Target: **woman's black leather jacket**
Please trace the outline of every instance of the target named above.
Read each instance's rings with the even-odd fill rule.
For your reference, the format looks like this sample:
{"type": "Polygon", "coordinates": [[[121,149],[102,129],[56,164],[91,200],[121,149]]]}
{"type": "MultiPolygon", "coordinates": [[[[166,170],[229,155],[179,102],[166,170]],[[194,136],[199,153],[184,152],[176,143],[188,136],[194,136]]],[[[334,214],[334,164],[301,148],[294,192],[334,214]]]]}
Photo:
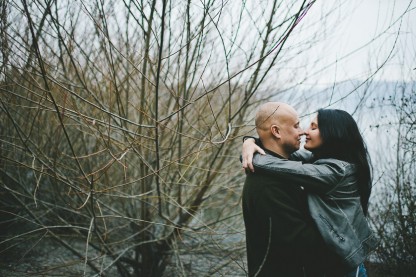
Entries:
{"type": "Polygon", "coordinates": [[[253,158],[253,164],[257,173],[271,174],[279,178],[285,178],[291,181],[286,184],[297,184],[305,189],[308,193],[308,203],[310,212],[322,236],[329,248],[342,257],[347,268],[354,268],[363,262],[368,254],[377,246],[377,240],[371,230],[361,207],[356,175],[355,165],[347,162],[335,159],[323,159],[317,160],[312,163],[303,163],[311,157],[308,151],[298,151],[290,158],[301,161],[278,159],[270,155],[255,154],[253,158]]]}

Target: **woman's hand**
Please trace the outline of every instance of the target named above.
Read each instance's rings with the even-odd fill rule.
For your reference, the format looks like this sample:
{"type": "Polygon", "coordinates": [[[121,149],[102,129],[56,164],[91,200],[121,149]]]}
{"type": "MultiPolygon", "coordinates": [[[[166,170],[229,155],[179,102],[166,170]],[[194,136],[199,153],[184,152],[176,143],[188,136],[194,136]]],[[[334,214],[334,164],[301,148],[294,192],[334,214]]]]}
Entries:
{"type": "Polygon", "coordinates": [[[253,155],[257,152],[263,155],[265,155],[266,154],[263,149],[256,145],[255,141],[253,138],[249,138],[244,141],[242,149],[242,164],[244,169],[247,170],[249,169],[250,171],[254,172],[254,168],[252,163],[253,155]]]}

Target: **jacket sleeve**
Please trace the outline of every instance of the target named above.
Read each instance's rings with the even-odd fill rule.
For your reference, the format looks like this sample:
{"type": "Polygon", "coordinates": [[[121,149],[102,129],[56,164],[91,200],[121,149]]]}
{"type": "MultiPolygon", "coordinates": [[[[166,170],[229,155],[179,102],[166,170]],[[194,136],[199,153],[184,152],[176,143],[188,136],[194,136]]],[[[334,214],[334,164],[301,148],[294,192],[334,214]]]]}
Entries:
{"type": "Polygon", "coordinates": [[[302,162],[282,159],[268,155],[263,155],[255,154],[253,158],[253,164],[257,174],[262,173],[270,174],[278,178],[286,178],[288,185],[299,185],[312,192],[320,194],[327,194],[336,188],[336,187],[347,174],[347,168],[351,164],[334,159],[325,159],[319,160],[312,164],[302,164],[302,162]]]}
{"type": "Polygon", "coordinates": [[[313,159],[313,155],[311,152],[304,149],[302,149],[295,152],[291,155],[290,154],[289,160],[296,161],[300,161],[306,163],[310,163],[313,159]]]}

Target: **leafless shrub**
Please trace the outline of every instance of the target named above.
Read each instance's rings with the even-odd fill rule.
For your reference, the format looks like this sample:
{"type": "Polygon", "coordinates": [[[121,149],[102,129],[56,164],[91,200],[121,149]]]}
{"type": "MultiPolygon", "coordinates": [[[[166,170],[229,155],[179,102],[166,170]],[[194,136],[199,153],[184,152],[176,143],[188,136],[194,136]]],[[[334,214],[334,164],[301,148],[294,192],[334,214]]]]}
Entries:
{"type": "Polygon", "coordinates": [[[394,151],[380,151],[380,159],[378,159],[377,166],[383,173],[375,186],[383,188],[378,191],[379,201],[374,201],[373,222],[380,240],[380,244],[373,258],[374,263],[373,267],[377,276],[413,276],[416,269],[416,207],[415,203],[416,195],[416,158],[415,145],[416,103],[415,82],[399,83],[388,92],[390,93],[379,102],[391,108],[396,116],[390,115],[385,123],[380,119],[380,124],[374,127],[380,129],[380,136],[394,144],[394,151]]]}
{"type": "Polygon", "coordinates": [[[256,9],[250,9],[248,2],[235,3],[211,1],[204,2],[134,1],[72,1],[1,1],[1,45],[3,62],[0,69],[1,152],[1,254],[8,255],[17,248],[22,251],[21,259],[35,251],[42,242],[51,239],[73,256],[62,255],[57,265],[42,270],[43,274],[105,275],[117,269],[119,276],[162,276],[167,268],[177,276],[184,276],[196,270],[202,275],[223,274],[229,276],[229,267],[234,268],[236,275],[245,275],[242,219],[239,204],[242,175],[238,161],[240,137],[251,130],[245,123],[255,100],[254,96],[282,53],[287,61],[299,51],[281,48],[313,2],[301,1],[269,1],[256,3],[256,9]],[[211,264],[200,267],[209,259],[211,264]]]}

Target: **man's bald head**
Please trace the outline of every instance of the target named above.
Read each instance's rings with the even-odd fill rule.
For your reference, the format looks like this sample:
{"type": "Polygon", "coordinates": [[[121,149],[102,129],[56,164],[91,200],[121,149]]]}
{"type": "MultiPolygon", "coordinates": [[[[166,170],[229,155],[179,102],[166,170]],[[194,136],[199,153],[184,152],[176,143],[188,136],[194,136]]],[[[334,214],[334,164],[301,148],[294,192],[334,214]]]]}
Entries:
{"type": "Polygon", "coordinates": [[[300,145],[300,138],[303,133],[302,129],[299,126],[299,119],[297,113],[293,107],[285,103],[279,102],[268,102],[261,106],[256,114],[255,122],[258,135],[264,147],[287,158],[290,154],[299,149],[300,145]]]}
{"type": "Polygon", "coordinates": [[[280,125],[284,125],[288,120],[293,118],[293,116],[297,117],[297,113],[294,108],[287,104],[282,102],[269,102],[260,106],[255,118],[255,123],[257,131],[268,131],[273,124],[280,125]]]}

